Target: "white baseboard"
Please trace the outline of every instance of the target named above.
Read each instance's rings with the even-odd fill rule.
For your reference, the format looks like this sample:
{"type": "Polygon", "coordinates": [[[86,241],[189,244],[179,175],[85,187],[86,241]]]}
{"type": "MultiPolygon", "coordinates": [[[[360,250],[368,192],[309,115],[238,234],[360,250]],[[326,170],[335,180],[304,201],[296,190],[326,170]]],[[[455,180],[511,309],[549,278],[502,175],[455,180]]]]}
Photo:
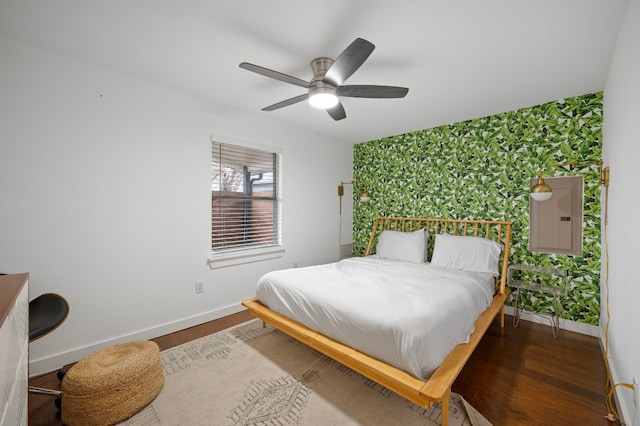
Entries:
{"type": "MultiPolygon", "coordinates": [[[[598,326],[591,325],[561,318],[560,321],[560,329],[579,333],[595,337],[600,337],[600,332],[598,326]]],[[[522,311],[520,319],[549,326],[551,329],[551,316],[526,311],[522,311]]],[[[505,306],[505,313],[509,315],[514,315],[514,308],[510,306],[505,306]]]]}
{"type": "Polygon", "coordinates": [[[76,362],[94,352],[109,345],[128,342],[138,340],[147,340],[151,339],[191,327],[229,315],[239,312],[245,309],[241,304],[233,304],[225,307],[161,325],[96,343],[64,352],[44,357],[34,360],[30,359],[29,366],[29,376],[34,377],[54,371],[58,370],[65,365],[76,362]]]}

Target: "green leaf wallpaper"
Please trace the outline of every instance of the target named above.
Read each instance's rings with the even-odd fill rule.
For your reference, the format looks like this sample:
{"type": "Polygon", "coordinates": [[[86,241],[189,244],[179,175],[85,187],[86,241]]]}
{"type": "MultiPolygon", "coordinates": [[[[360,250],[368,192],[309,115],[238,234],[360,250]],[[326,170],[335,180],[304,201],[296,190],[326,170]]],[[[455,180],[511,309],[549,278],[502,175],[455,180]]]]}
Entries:
{"type": "MultiPolygon", "coordinates": [[[[374,218],[379,215],[508,220],[514,222],[510,262],[567,269],[569,276],[569,295],[563,299],[559,314],[563,318],[598,326],[600,311],[600,188],[597,165],[575,170],[554,167],[545,170],[544,177],[581,175],[584,179],[583,255],[579,257],[528,252],[529,212],[529,179],[536,177],[541,166],[573,162],[596,162],[601,158],[603,108],[602,91],[495,115],[357,144],[354,148],[354,180],[366,183],[372,199],[367,203],[354,202],[354,252],[363,254],[374,218]]],[[[525,309],[531,312],[548,313],[552,311],[552,297],[537,293],[525,292],[522,297],[525,309]]],[[[508,303],[514,305],[513,295],[508,303]]]]}

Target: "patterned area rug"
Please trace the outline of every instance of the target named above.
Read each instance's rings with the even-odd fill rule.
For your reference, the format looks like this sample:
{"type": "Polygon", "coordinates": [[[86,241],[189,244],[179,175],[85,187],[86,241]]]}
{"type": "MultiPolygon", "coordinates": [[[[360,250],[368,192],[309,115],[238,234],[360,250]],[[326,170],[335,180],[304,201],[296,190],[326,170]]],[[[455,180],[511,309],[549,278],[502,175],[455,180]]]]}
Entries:
{"type": "MultiPolygon", "coordinates": [[[[274,426],[305,425],[440,425],[440,404],[434,404],[430,410],[423,409],[337,362],[270,327],[263,328],[260,320],[254,320],[162,352],[166,378],[165,386],[154,402],[121,425],[255,425],[274,426]]],[[[490,423],[457,394],[452,394],[450,401],[449,425],[490,426],[490,423]]]]}

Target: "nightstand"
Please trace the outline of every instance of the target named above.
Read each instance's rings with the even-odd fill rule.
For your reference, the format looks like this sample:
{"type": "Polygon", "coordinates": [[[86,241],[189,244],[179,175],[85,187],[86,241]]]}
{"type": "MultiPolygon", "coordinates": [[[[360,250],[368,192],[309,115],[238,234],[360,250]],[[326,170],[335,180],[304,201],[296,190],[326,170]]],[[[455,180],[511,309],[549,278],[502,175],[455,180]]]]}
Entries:
{"type": "Polygon", "coordinates": [[[516,289],[515,295],[516,301],[513,324],[514,328],[518,325],[523,308],[520,304],[520,295],[521,289],[528,290],[553,295],[554,299],[554,314],[551,318],[553,337],[558,339],[559,331],[559,298],[567,295],[566,279],[567,275],[567,271],[553,268],[546,268],[537,266],[512,264],[508,267],[507,278],[507,286],[511,287],[516,289]],[[554,276],[560,277],[560,285],[549,285],[538,282],[527,282],[513,278],[513,271],[526,271],[551,276],[550,278],[554,276]]]}

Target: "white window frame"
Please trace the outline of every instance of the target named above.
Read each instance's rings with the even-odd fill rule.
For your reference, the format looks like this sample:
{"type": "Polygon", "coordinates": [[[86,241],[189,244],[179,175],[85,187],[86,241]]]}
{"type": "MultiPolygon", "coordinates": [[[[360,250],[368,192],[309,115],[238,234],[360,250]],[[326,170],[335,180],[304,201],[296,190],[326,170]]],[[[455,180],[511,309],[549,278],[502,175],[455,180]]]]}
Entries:
{"type": "MultiPolygon", "coordinates": [[[[275,207],[276,211],[274,221],[276,236],[276,241],[272,244],[267,244],[255,246],[241,247],[236,247],[229,249],[214,250],[211,246],[211,253],[207,263],[212,269],[260,261],[278,258],[283,256],[284,250],[282,243],[282,200],[281,191],[282,159],[281,150],[275,148],[242,141],[232,140],[227,138],[211,136],[212,159],[212,168],[213,166],[213,152],[214,144],[220,144],[239,149],[245,148],[248,150],[257,150],[276,155],[276,176],[273,183],[274,187],[275,207]]],[[[213,208],[214,193],[212,181],[212,189],[210,195],[210,208],[213,208]]],[[[210,217],[212,226],[213,226],[213,213],[210,217]]],[[[209,245],[213,245],[212,238],[209,245]]],[[[211,175],[213,179],[213,168],[211,175]]]]}

